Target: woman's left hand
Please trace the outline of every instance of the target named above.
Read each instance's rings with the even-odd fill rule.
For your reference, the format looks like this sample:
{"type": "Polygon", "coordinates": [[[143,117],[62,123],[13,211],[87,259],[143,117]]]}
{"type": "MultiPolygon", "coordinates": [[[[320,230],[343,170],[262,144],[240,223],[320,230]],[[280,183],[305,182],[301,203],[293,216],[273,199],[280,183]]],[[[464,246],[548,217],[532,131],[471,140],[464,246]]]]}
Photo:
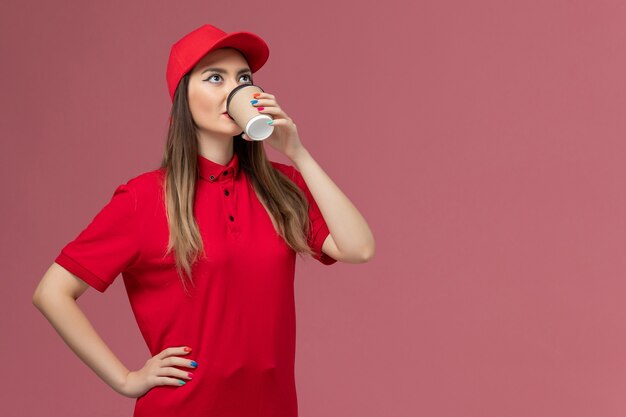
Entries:
{"type": "MultiPolygon", "coordinates": [[[[273,119],[272,125],[274,129],[272,133],[265,141],[274,148],[291,159],[295,156],[297,152],[304,148],[300,140],[295,123],[280,107],[277,102],[274,95],[264,92],[255,93],[256,97],[251,97],[250,100],[258,100],[252,105],[259,110],[259,113],[270,115],[273,119]]],[[[249,141],[253,141],[243,132],[242,138],[249,141]]]]}

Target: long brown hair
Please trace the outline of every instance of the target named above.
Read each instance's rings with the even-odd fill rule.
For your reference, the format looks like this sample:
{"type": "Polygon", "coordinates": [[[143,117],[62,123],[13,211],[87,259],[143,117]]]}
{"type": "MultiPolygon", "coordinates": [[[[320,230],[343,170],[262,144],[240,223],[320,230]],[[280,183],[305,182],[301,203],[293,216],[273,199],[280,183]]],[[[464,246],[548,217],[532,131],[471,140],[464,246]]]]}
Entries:
{"type": "MultiPolygon", "coordinates": [[[[207,256],[194,213],[194,203],[198,169],[197,163],[198,151],[196,128],[188,105],[187,94],[190,72],[182,78],[176,91],[171,111],[166,145],[161,165],[166,173],[163,186],[164,198],[169,228],[169,240],[166,255],[173,251],[178,273],[186,290],[184,272],[193,285],[192,266],[202,256],[207,256]]],[[[233,137],[234,152],[238,155],[241,174],[246,174],[259,198],[271,214],[276,223],[277,231],[283,238],[288,246],[301,256],[303,253],[313,255],[313,250],[308,246],[307,237],[310,230],[310,223],[308,215],[308,201],[301,189],[281,172],[273,167],[267,158],[263,144],[259,141],[246,141],[239,135],[233,137]]]]}

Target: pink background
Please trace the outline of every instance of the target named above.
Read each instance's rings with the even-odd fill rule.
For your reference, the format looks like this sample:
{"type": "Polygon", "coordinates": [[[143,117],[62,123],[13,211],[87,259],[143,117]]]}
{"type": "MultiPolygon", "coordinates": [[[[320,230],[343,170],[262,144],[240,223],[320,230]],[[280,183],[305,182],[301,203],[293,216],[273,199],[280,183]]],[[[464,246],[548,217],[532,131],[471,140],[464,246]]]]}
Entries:
{"type": "MultiPolygon", "coordinates": [[[[19,1],[5,2],[0,16],[2,141],[1,157],[3,198],[1,308],[3,374],[0,391],[3,416],[131,416],[134,400],[116,394],[74,355],[30,301],[35,287],[64,244],[76,236],[110,198],[116,185],[157,166],[163,152],[169,103],[164,71],[171,44],[190,30],[209,22],[229,31],[248,30],[262,35],[272,49],[268,63],[254,77],[297,123],[301,139],[319,163],[364,215],[376,236],[377,252],[371,263],[324,266],[312,260],[298,263],[296,287],[298,325],[296,376],[301,417],[626,416],[626,124],[626,7],[622,1],[459,1],[309,2],[19,1]]],[[[119,277],[105,295],[91,289],[78,301],[100,334],[129,369],[139,369],[148,357],[119,277]]],[[[290,162],[267,145],[270,160],[290,162]]]]}

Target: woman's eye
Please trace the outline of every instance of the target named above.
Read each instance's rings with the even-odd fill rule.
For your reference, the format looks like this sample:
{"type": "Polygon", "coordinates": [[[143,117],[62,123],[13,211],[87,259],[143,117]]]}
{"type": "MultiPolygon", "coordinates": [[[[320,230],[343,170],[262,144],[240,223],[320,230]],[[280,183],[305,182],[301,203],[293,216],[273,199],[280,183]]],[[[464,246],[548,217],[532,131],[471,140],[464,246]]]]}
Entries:
{"type": "MultiPolygon", "coordinates": [[[[217,77],[222,78],[221,75],[217,74],[212,74],[210,77],[205,80],[205,81],[209,81],[210,80],[214,78],[212,77],[217,77]]],[[[249,74],[245,74],[240,77],[247,77],[248,81],[245,82],[251,82],[251,76],[249,74]]]]}

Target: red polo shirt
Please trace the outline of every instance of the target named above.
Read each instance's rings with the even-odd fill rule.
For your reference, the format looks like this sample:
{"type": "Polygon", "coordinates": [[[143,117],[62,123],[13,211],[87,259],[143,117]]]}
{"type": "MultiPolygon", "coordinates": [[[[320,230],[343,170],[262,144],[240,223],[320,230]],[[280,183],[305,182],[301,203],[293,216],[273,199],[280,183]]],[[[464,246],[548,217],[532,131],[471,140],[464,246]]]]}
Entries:
{"type": "MultiPolygon", "coordinates": [[[[104,292],[120,273],[136,320],[152,356],[171,346],[190,346],[194,351],[181,357],[197,361],[198,368],[176,367],[193,373],[194,377],[182,386],[156,386],[136,400],[134,417],[296,417],[298,412],[294,374],[295,354],[295,316],[294,291],[295,253],[277,233],[267,212],[258,199],[244,171],[239,169],[239,157],[235,154],[225,167],[198,155],[199,171],[194,209],[208,259],[202,259],[193,268],[194,287],[188,283],[189,294],[185,293],[175,267],[173,254],[164,257],[168,239],[168,227],[162,195],[163,169],[146,172],[118,186],[109,202],[77,237],[63,248],[54,261],[99,291],[104,292]]],[[[293,166],[271,161],[272,166],[283,173],[304,191],[308,199],[311,228],[309,243],[316,252],[316,259],[327,266],[337,261],[320,250],[329,232],[321,213],[300,173],[293,166]]]]}

